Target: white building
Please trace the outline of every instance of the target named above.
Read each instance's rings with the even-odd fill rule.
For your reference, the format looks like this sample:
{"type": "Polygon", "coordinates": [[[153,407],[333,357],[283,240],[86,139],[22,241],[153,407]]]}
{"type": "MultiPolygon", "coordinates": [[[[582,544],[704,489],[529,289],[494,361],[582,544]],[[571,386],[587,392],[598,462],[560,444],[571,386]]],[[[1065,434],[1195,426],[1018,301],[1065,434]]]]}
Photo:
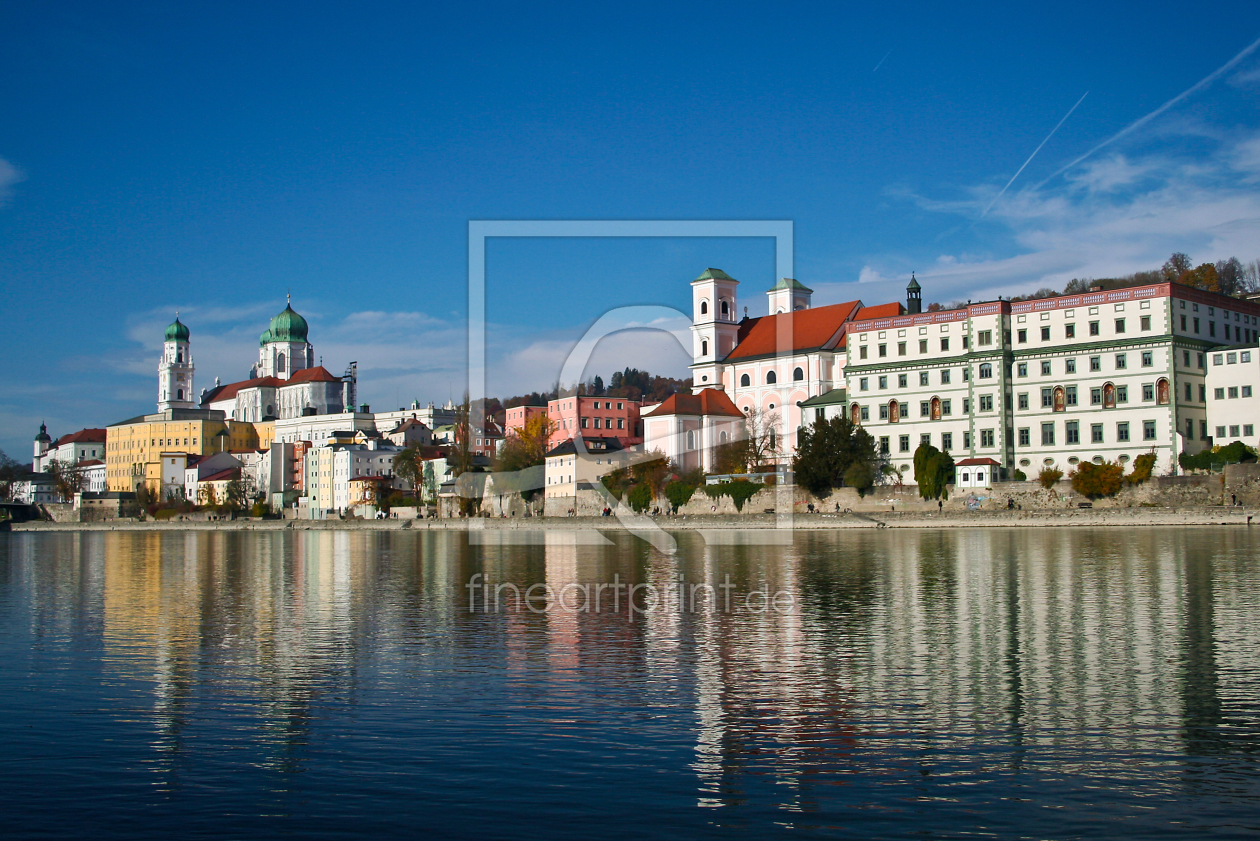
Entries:
{"type": "Polygon", "coordinates": [[[286,443],[296,443],[302,441],[307,441],[319,446],[334,437],[337,432],[362,432],[370,436],[376,435],[378,430],[376,416],[369,412],[340,412],[342,413],[307,415],[275,420],[275,441],[286,443]]]}
{"type": "Polygon", "coordinates": [[[1228,346],[1215,349],[1210,353],[1210,362],[1205,380],[1208,398],[1207,411],[1208,430],[1215,445],[1225,445],[1239,440],[1251,447],[1260,447],[1257,429],[1260,424],[1260,349],[1254,341],[1248,344],[1228,346]]]}
{"type": "Polygon", "coordinates": [[[159,398],[157,406],[159,412],[175,409],[192,409],[197,407],[194,401],[194,367],[189,344],[190,330],[180,322],[177,313],[176,320],[165,330],[163,354],[159,364],[159,398]]]}
{"type": "Polygon", "coordinates": [[[106,430],[95,428],[85,429],[60,437],[54,442],[48,434],[45,425],[41,423],[40,432],[35,436],[32,469],[37,472],[42,471],[54,460],[68,466],[77,465],[84,461],[97,460],[105,461],[106,451],[106,430]]]}
{"type": "Polygon", "coordinates": [[[402,449],[379,439],[356,436],[362,443],[334,443],[309,449],[305,455],[305,472],[306,492],[311,510],[344,512],[352,503],[349,483],[354,479],[364,477],[385,477],[391,480],[390,487],[404,488],[405,483],[397,480],[394,471],[393,458],[402,449]]]}
{"type": "Polygon", "coordinates": [[[586,452],[579,454],[573,439],[568,439],[547,452],[545,456],[545,485],[544,494],[546,498],[574,498],[579,487],[599,481],[603,476],[615,469],[629,464],[634,451],[623,449],[616,438],[582,438],[586,452]]]}

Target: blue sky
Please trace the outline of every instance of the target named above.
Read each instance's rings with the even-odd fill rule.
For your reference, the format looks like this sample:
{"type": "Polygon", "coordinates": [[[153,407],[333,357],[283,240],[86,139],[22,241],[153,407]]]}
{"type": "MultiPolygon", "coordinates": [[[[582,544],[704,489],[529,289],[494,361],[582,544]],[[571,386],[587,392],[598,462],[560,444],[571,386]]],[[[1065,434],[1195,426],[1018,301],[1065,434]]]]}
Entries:
{"type": "MultiPolygon", "coordinates": [[[[817,291],[816,302],[899,299],[910,270],[917,271],[929,301],[987,297],[1156,266],[1174,249],[1200,260],[1260,258],[1260,50],[1245,56],[1207,84],[1061,174],[1055,172],[1211,75],[1260,38],[1260,4],[1090,4],[861,5],[637,4],[630,8],[586,4],[442,6],[354,4],[3,4],[0,43],[0,272],[7,326],[0,343],[0,448],[23,457],[42,417],[56,435],[153,410],[160,331],[177,308],[192,329],[199,385],[244,377],[256,351],[256,338],[290,289],[327,368],[360,362],[361,396],[377,408],[458,394],[462,377],[468,219],[793,219],[796,274],[817,291]],[[1087,96],[987,214],[992,199],[1085,92],[1087,96]]],[[[488,256],[491,390],[505,394],[541,388],[554,379],[565,350],[601,311],[627,302],[687,306],[689,279],[713,265],[741,279],[741,303],[758,315],[775,271],[768,241],[568,241],[491,243],[488,256]]],[[[669,341],[640,332],[607,342],[592,371],[632,365],[681,372],[686,360],[669,341]]]]}

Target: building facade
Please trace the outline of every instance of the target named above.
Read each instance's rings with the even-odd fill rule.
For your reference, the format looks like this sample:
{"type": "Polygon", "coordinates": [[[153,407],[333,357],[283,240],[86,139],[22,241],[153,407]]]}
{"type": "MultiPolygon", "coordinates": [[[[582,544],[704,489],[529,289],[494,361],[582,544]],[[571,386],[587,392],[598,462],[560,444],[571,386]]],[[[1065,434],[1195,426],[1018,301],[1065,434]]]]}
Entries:
{"type": "Polygon", "coordinates": [[[548,401],[547,414],[557,427],[548,441],[553,448],[565,441],[579,436],[588,439],[615,439],[623,449],[643,443],[643,434],[640,419],[640,402],[623,398],[600,396],[575,395],[548,401]]]}
{"type": "Polygon", "coordinates": [[[1206,378],[1208,430],[1214,442],[1224,444],[1238,440],[1254,448],[1260,447],[1257,431],[1260,426],[1260,347],[1253,341],[1247,344],[1231,345],[1213,349],[1210,353],[1206,378]]]}

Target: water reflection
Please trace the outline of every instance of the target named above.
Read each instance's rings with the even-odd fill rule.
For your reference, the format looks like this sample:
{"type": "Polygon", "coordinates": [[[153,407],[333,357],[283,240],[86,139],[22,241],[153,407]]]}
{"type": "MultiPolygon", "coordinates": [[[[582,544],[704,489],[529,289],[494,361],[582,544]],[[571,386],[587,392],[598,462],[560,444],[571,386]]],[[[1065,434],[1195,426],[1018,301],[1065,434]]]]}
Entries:
{"type": "MultiPolygon", "coordinates": [[[[25,672],[10,672],[6,694],[43,691],[53,667],[70,669],[103,716],[46,737],[87,740],[108,753],[111,733],[132,725],[147,734],[127,760],[169,797],[188,797],[190,779],[225,783],[246,764],[267,777],[245,810],[255,817],[294,813],[287,795],[354,778],[382,822],[404,810],[390,787],[402,773],[414,799],[484,805],[537,797],[529,773],[548,778],[581,770],[560,802],[532,802],[536,817],[574,808],[642,810],[634,785],[651,789],[653,807],[679,826],[721,825],[763,835],[775,828],[851,826],[857,808],[867,828],[885,836],[928,826],[1026,829],[1045,819],[1036,809],[1068,809],[1082,821],[1064,834],[1089,834],[1109,821],[1167,829],[1196,827],[1186,808],[1210,823],[1255,809],[1260,738],[1260,567],[1255,536],[1236,530],[1060,530],[800,532],[790,546],[706,541],[697,533],[678,533],[680,552],[669,557],[624,534],[591,541],[569,532],[539,532],[534,540],[474,540],[449,532],[148,533],[12,534],[0,541],[0,600],[8,632],[5,655],[20,652],[25,672]],[[611,609],[609,592],[574,609],[470,611],[468,582],[475,575],[520,589],[650,583],[660,599],[647,613],[611,609]],[[484,758],[508,739],[537,748],[534,771],[484,758]],[[785,610],[754,610],[739,599],[754,591],[784,595],[785,610]],[[438,755],[444,783],[427,767],[408,765],[438,755]],[[406,730],[406,756],[383,752],[406,730]],[[720,595],[728,581],[737,606],[731,610],[720,595]]],[[[504,835],[530,825],[490,820],[504,835]]]]}

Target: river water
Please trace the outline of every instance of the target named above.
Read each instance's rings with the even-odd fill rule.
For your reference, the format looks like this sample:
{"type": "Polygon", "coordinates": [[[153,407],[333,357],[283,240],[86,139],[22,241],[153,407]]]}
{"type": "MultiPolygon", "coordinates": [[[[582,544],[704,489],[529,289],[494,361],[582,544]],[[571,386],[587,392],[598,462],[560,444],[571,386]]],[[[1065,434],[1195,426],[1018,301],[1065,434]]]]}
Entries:
{"type": "Polygon", "coordinates": [[[359,837],[367,833],[486,838],[789,837],[1253,837],[1260,829],[1260,530],[1218,529],[1049,529],[796,532],[677,533],[678,553],[670,556],[625,533],[192,532],[18,533],[0,535],[0,811],[5,837],[359,837]]]}

